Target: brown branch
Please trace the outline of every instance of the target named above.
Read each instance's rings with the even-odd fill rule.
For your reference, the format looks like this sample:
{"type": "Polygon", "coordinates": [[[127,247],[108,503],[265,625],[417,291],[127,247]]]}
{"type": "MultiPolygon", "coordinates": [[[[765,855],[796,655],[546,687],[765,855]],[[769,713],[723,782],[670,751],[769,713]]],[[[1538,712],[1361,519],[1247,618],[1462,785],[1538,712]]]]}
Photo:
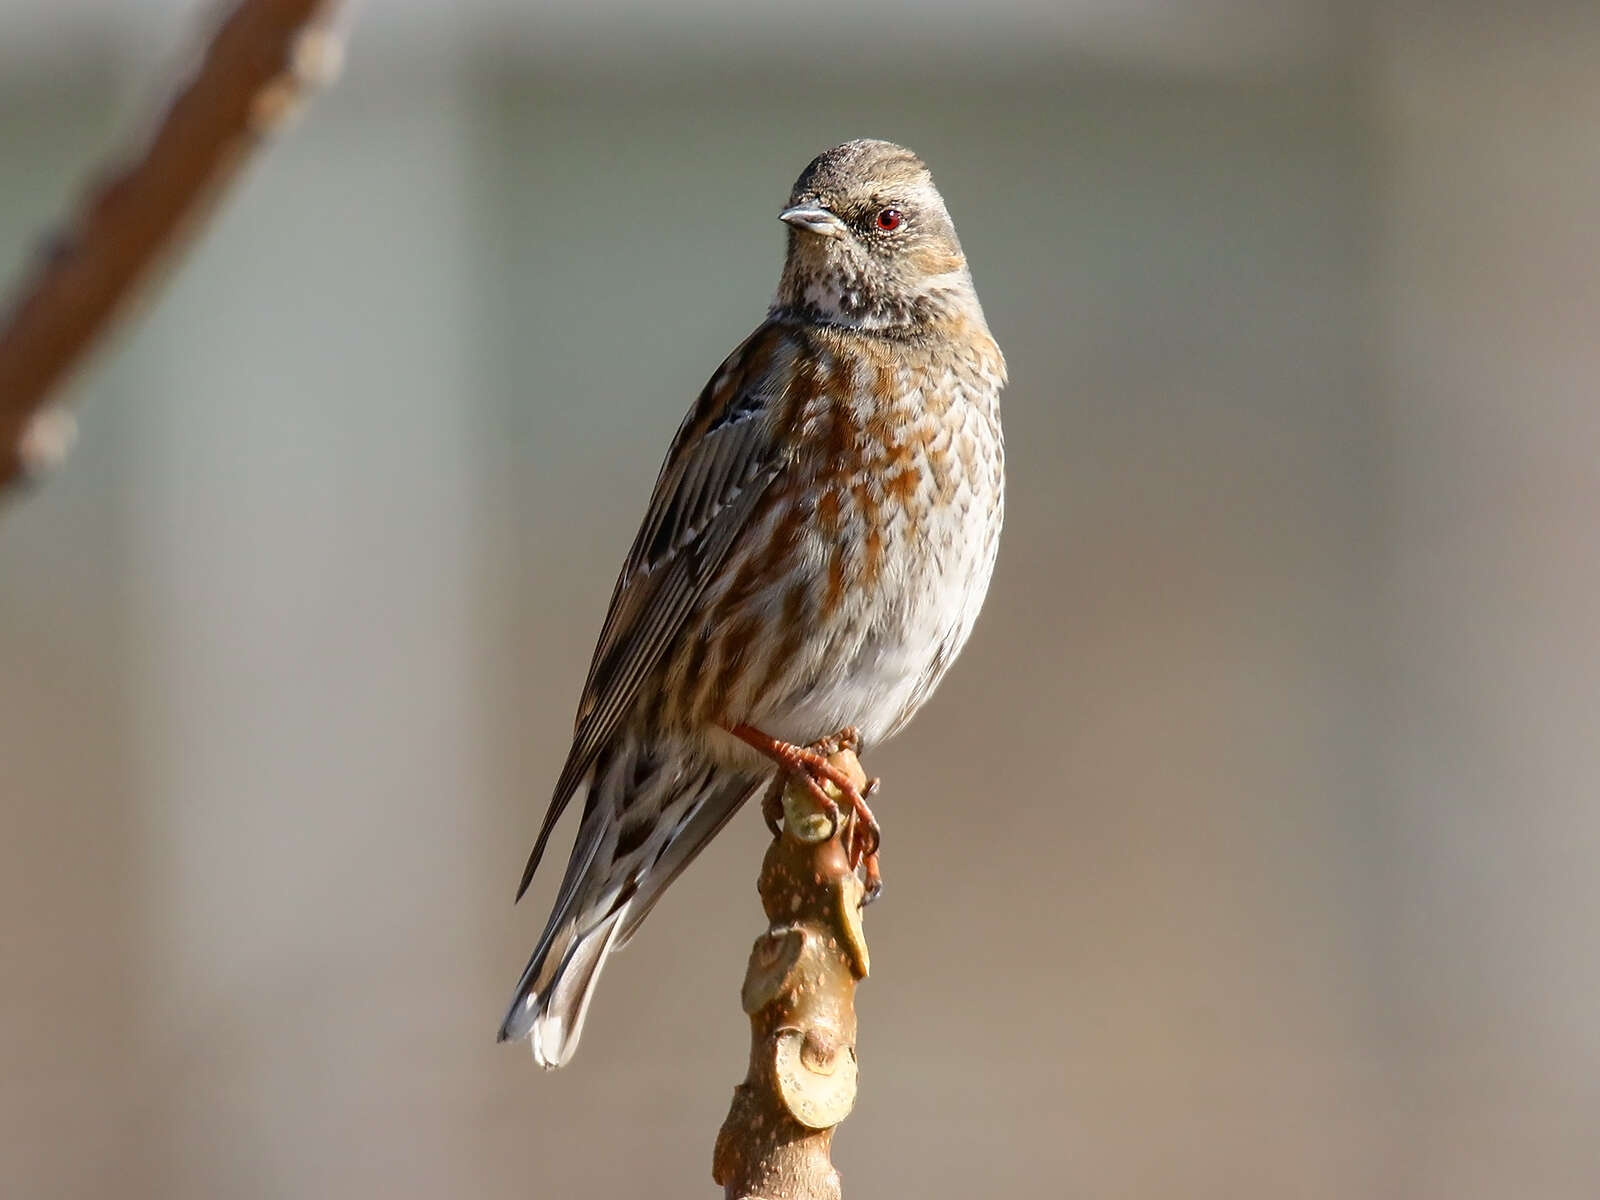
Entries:
{"type": "Polygon", "coordinates": [[[338,42],[325,21],[336,5],[329,0],[239,0],[209,43],[198,70],[176,97],[136,159],[89,188],[80,210],[21,287],[0,331],[0,490],[47,467],[66,450],[71,419],[47,406],[51,393],[85,355],[153,267],[199,219],[261,137],[279,126],[308,86],[331,76],[338,63],[338,42]]]}
{"type": "MultiPolygon", "coordinates": [[[[839,828],[833,831],[802,783],[791,783],[783,792],[784,828],[766,852],[758,887],[770,926],[753,946],[742,991],[743,1008],[750,1017],[752,1040],[747,1078],[737,1088],[714,1150],[713,1177],[731,1200],[840,1200],[840,1182],[829,1156],[834,1128],[852,1109],[856,1092],[856,1018],[853,1005],[856,982],[867,975],[869,962],[861,924],[862,885],[848,863],[849,806],[839,828]]],[[[867,779],[852,751],[840,750],[829,758],[861,788],[867,779]]]]}

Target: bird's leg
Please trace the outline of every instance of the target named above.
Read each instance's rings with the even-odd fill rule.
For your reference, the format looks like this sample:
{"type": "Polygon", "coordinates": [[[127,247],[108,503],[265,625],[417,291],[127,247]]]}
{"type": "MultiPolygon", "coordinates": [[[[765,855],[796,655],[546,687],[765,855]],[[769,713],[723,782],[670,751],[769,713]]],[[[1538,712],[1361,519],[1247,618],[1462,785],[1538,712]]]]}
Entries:
{"type": "MultiPolygon", "coordinates": [[[[822,783],[831,783],[850,805],[854,817],[846,848],[852,869],[865,864],[865,884],[868,900],[875,899],[882,888],[878,854],[882,831],[865,798],[878,787],[878,779],[869,780],[865,788],[858,788],[848,776],[828,761],[828,756],[843,749],[855,750],[860,744],[859,730],[849,726],[805,748],[778,739],[742,722],[723,728],[774,762],[786,772],[802,779],[836,832],[841,816],[839,805],[829,797],[822,783]]],[[[774,832],[781,807],[781,791],[773,791],[763,800],[763,815],[774,832]]]]}

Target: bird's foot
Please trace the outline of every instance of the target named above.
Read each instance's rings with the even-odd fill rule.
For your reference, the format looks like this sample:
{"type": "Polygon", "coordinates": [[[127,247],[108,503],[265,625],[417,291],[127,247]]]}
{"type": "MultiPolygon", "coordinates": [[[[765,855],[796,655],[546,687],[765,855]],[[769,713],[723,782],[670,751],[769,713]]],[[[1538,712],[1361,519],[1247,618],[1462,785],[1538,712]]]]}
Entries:
{"type": "MultiPolygon", "coordinates": [[[[850,862],[853,869],[859,866],[864,869],[865,903],[870,903],[880,895],[883,887],[879,859],[879,849],[881,845],[881,828],[866,800],[877,792],[881,780],[872,776],[859,788],[841,789],[852,806],[854,818],[851,828],[850,862]]],[[[846,726],[813,746],[821,753],[830,755],[846,750],[855,753],[861,746],[861,735],[858,726],[846,726]]]]}
{"type": "MultiPolygon", "coordinates": [[[[805,747],[785,742],[744,723],[725,727],[727,731],[777,764],[785,773],[802,781],[820,810],[829,818],[829,837],[836,835],[843,817],[841,806],[828,793],[824,784],[831,784],[851,808],[852,818],[845,842],[850,868],[864,867],[866,903],[876,898],[883,888],[878,853],[881,842],[881,828],[865,799],[877,790],[880,780],[873,778],[860,788],[848,775],[829,761],[829,756],[844,750],[856,751],[860,744],[859,730],[850,726],[805,747]]],[[[769,829],[778,836],[782,814],[782,780],[763,797],[762,812],[769,829]]]]}
{"type": "MultiPolygon", "coordinates": [[[[745,723],[725,727],[727,731],[775,763],[787,774],[804,783],[817,806],[829,820],[829,838],[837,834],[842,818],[841,807],[828,793],[823,785],[829,782],[846,798],[858,790],[846,774],[829,762],[826,755],[837,751],[828,738],[817,744],[822,749],[800,746],[775,738],[745,723]]],[[[771,828],[781,817],[781,786],[772,790],[763,801],[763,814],[771,828]]]]}

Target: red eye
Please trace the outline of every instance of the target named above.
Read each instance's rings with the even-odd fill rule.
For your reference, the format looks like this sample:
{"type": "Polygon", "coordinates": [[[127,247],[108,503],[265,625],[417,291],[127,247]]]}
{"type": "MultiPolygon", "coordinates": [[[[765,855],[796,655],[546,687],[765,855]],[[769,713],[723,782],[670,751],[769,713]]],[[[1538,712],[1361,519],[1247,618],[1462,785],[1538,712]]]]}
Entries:
{"type": "Polygon", "coordinates": [[[902,224],[902,214],[895,208],[886,208],[878,213],[876,220],[877,227],[881,230],[888,232],[896,229],[902,224]]]}

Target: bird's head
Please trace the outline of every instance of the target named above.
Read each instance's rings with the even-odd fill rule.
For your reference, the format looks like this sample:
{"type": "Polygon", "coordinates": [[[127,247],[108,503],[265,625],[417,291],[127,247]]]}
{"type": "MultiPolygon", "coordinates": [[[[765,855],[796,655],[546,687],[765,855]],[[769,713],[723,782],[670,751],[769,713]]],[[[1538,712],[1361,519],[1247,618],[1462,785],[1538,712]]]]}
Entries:
{"type": "Polygon", "coordinates": [[[888,333],[913,334],[929,332],[944,324],[983,318],[950,215],[924,163],[910,151],[887,141],[861,139],[839,145],[814,159],[801,174],[780,217],[790,228],[786,261],[773,307],[775,313],[817,322],[888,333]]]}

